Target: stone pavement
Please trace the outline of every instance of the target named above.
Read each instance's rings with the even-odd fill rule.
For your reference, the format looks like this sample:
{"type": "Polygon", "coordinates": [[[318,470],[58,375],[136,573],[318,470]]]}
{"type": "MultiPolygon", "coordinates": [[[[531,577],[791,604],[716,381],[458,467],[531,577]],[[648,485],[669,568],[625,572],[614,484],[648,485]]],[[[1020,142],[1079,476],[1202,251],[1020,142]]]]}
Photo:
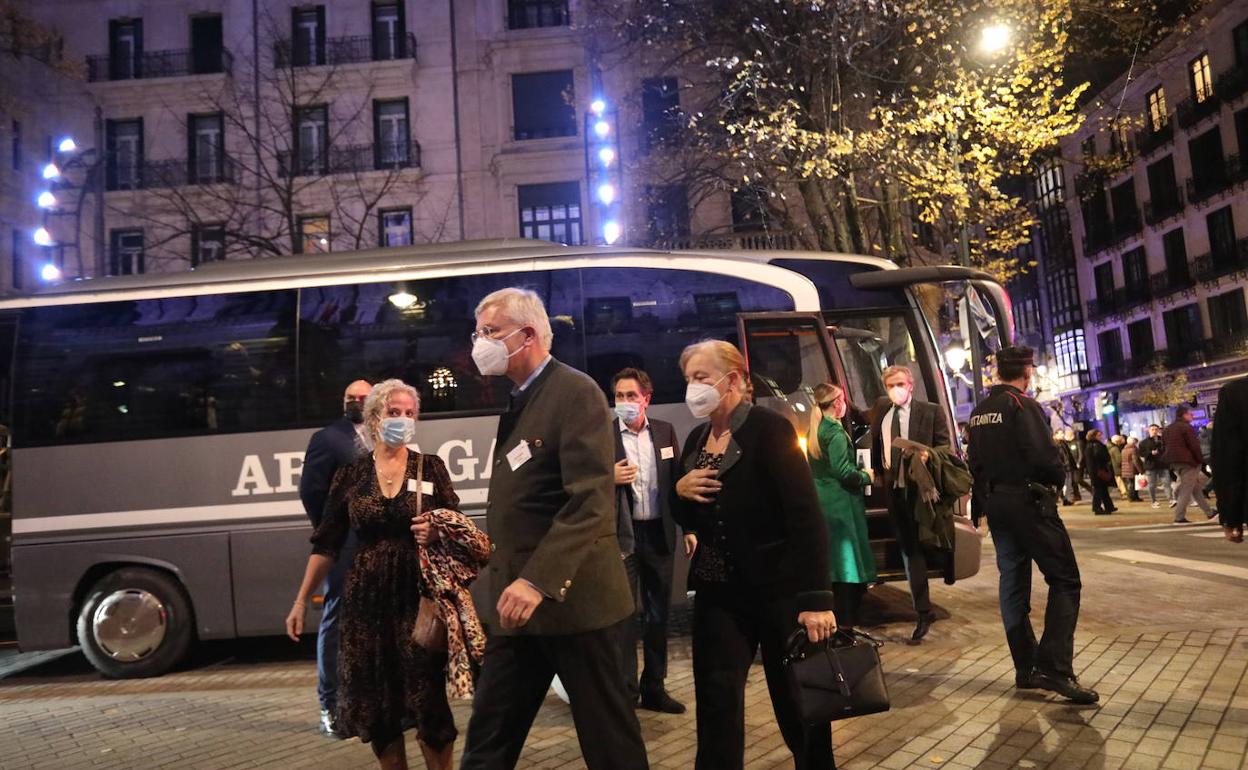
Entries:
{"type": "MultiPolygon", "coordinates": [[[[1102,558],[1098,549],[1128,542],[1132,532],[1104,530],[1102,520],[1078,509],[1066,509],[1086,585],[1075,666],[1083,681],[1102,693],[1100,707],[1075,707],[1038,692],[1013,690],[1013,670],[998,621],[991,543],[985,540],[984,567],[978,576],[953,586],[932,585],[941,618],[921,647],[901,643],[911,630],[907,593],[893,584],[873,588],[868,599],[869,631],[889,642],[881,649],[894,707],[889,713],[838,723],[834,731],[838,764],[844,770],[919,768],[1035,768],[1113,770],[1120,768],[1248,768],[1248,580],[1210,584],[1208,575],[1102,558]]],[[[109,681],[100,679],[77,653],[34,660],[34,668],[0,670],[0,768],[190,768],[206,770],[233,768],[375,768],[371,751],[356,741],[332,742],[315,733],[315,676],[310,644],[268,638],[205,646],[189,669],[154,680],[109,681]]],[[[568,708],[552,696],[542,709],[520,762],[521,768],[583,768],[568,708]]],[[[753,770],[793,767],[773,720],[760,667],[755,667],[748,686],[746,765],[753,770]]],[[[692,766],[695,738],[692,713],[675,717],[642,711],[641,720],[654,769],[685,770],[692,766]]],[[[668,685],[677,698],[693,704],[688,638],[673,639],[668,685]]],[[[1115,523],[1164,524],[1169,515],[1145,508],[1115,523]]],[[[1244,557],[1229,544],[1186,538],[1186,542],[1244,557]]],[[[1043,581],[1036,579],[1036,621],[1044,604],[1043,581]]],[[[457,724],[466,724],[467,704],[454,705],[457,724]]],[[[424,766],[409,736],[412,767],[424,766]]],[[[1163,549],[1168,531],[1149,536],[1163,549]]]]}

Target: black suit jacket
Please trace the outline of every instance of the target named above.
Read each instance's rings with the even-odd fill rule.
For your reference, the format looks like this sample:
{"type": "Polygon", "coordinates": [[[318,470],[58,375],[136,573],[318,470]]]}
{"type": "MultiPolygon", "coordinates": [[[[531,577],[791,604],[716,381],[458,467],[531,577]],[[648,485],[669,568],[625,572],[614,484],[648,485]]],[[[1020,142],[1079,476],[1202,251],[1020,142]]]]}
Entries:
{"type": "MultiPolygon", "coordinates": [[[[776,412],[744,402],[734,411],[730,423],[732,434],[717,476],[724,486],[709,505],[674,497],[673,514],[685,531],[699,535],[699,550],[694,555],[693,572],[704,542],[708,545],[711,532],[718,531],[724,539],[714,544],[729,554],[739,580],[751,599],[766,600],[796,598],[800,611],[833,610],[829,579],[827,531],[808,461],[802,451],[792,424],[776,412]]],[[[709,431],[709,422],[694,428],[682,455],[681,473],[692,469],[709,431]]],[[[690,587],[698,587],[691,573],[690,587]]]]}
{"type": "MultiPolygon", "coordinates": [[[[674,552],[676,538],[676,527],[671,510],[676,480],[680,474],[679,466],[681,451],[674,427],[669,423],[647,417],[657,471],[658,504],[668,553],[674,552]]],[[[617,524],[621,551],[629,554],[633,548],[632,512],[636,501],[631,485],[616,485],[617,524]]],[[[619,418],[612,421],[615,443],[615,462],[627,459],[619,418]]]]}
{"type": "Polygon", "coordinates": [[[1212,459],[1213,480],[1217,496],[1217,506],[1221,516],[1221,523],[1230,526],[1241,526],[1248,522],[1248,377],[1224,385],[1219,394],[1212,445],[1212,459]]]}
{"type": "Polygon", "coordinates": [[[361,442],[352,422],[344,417],[313,434],[305,453],[299,486],[299,494],[306,513],[314,528],[319,525],[325,506],[331,481],[338,468],[350,464],[364,455],[368,450],[361,442]]]}
{"type": "MultiPolygon", "coordinates": [[[[908,439],[933,448],[943,447],[952,449],[947,423],[939,406],[933,403],[912,399],[908,433],[908,439]]],[[[872,425],[872,446],[871,450],[872,466],[875,472],[875,486],[881,488],[886,501],[890,500],[896,469],[885,469],[882,457],[884,422],[892,406],[888,398],[881,398],[876,404],[873,410],[872,425]]]]}
{"type": "Polygon", "coordinates": [[[506,635],[566,635],[602,629],[631,615],[635,608],[618,543],[614,500],[613,453],[610,413],[601,389],[587,375],[552,359],[527,389],[515,397],[509,410],[500,418],[487,503],[487,530],[495,548],[487,571],[488,601],[477,608],[492,633],[506,635]],[[502,591],[519,577],[536,586],[546,597],[522,629],[503,629],[497,622],[496,604],[502,591]],[[515,466],[507,457],[525,442],[529,457],[515,466]]]}

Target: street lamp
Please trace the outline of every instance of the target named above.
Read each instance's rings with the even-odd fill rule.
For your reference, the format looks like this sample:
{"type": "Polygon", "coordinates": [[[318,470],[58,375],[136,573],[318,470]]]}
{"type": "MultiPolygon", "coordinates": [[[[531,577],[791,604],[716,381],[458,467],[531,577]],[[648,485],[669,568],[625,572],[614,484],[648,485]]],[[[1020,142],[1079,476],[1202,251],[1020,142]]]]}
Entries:
{"type": "Polygon", "coordinates": [[[955,344],[946,349],[945,354],[945,360],[948,367],[953,373],[960,373],[965,366],[967,362],[969,354],[969,350],[961,345],[955,344]]]}
{"type": "Polygon", "coordinates": [[[36,245],[47,247],[54,245],[54,241],[48,229],[42,226],[33,231],[32,238],[36,245]]]}
{"type": "Polygon", "coordinates": [[[983,54],[994,55],[1002,52],[1009,46],[1012,36],[1012,30],[1008,25],[1001,23],[994,23],[981,29],[979,49],[983,54]]]}

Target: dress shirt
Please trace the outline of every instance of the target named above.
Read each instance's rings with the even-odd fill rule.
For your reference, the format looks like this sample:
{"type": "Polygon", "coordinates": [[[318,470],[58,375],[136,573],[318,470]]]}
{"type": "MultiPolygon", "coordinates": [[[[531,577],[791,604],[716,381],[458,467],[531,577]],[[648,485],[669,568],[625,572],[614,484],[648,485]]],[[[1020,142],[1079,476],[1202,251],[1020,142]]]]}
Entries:
{"type": "Polygon", "coordinates": [[[631,515],[634,520],[654,520],[660,518],[657,482],[658,473],[651,428],[647,418],[638,432],[634,432],[623,420],[617,419],[626,456],[630,464],[637,468],[637,473],[631,485],[634,498],[634,507],[631,515]]]}
{"type": "Polygon", "coordinates": [[[891,427],[895,410],[900,410],[900,425],[899,438],[909,439],[909,427],[911,411],[911,400],[904,405],[899,408],[895,405],[888,410],[881,425],[881,431],[883,435],[883,444],[882,457],[886,468],[891,468],[891,446],[892,442],[891,427]]]}
{"type": "Polygon", "coordinates": [[[540,375],[551,361],[553,357],[548,354],[545,359],[541,362],[527,378],[524,382],[517,386],[510,392],[513,397],[525,391],[540,375]]]}

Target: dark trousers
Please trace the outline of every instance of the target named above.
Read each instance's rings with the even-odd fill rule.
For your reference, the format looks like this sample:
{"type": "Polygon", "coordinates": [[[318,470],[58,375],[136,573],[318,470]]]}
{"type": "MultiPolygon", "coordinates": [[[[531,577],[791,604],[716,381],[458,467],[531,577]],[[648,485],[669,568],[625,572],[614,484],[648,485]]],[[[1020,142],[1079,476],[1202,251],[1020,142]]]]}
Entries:
{"type": "Polygon", "coordinates": [[[491,636],[488,640],[474,698],[460,770],[511,770],[517,762],[535,716],[556,673],[569,696],[572,715],[585,765],[591,770],[646,770],[649,764],[633,704],[627,698],[619,653],[623,622],[606,628],[577,634],[545,636],[491,636]]]}
{"type": "Polygon", "coordinates": [[[336,709],[338,680],[337,671],[337,662],[339,646],[339,630],[338,623],[341,598],[347,575],[354,559],[357,544],[355,533],[351,532],[326,578],[323,590],[322,616],[318,627],[317,646],[317,695],[321,707],[332,712],[336,709]]]}
{"type": "Polygon", "coordinates": [[[915,609],[918,614],[925,615],[932,612],[929,589],[927,555],[919,540],[918,529],[911,504],[911,490],[892,488],[890,492],[888,508],[890,521],[901,552],[915,609]]]}
{"type": "Polygon", "coordinates": [[[843,627],[855,627],[859,624],[860,612],[863,597],[868,586],[863,583],[847,583],[837,582],[832,584],[835,610],[838,626],[843,627]]]}
{"type": "Polygon", "coordinates": [[[1108,513],[1115,509],[1109,494],[1109,485],[1094,477],[1092,483],[1092,509],[1094,513],[1103,512],[1108,513]]]}
{"type": "Polygon", "coordinates": [[[695,599],[692,638],[696,701],[697,747],[695,770],[743,770],[745,730],[744,717],[746,680],[756,652],[761,646],[763,667],[776,719],[785,742],[795,759],[795,770],[830,770],[834,768],[830,723],[811,726],[803,724],[792,694],[787,687],[781,666],[786,638],[797,626],[797,608],[794,600],[761,602],[700,591],[695,599]]]}
{"type": "Polygon", "coordinates": [[[997,490],[989,495],[987,502],[988,521],[996,552],[1000,576],[999,593],[1001,612],[1007,641],[1017,672],[1027,672],[1033,669],[1073,677],[1073,647],[1080,602],[1081,582],[1078,567],[1069,536],[1058,514],[1055,499],[1037,500],[1027,491],[997,490]],[[1049,588],[1043,635],[1038,644],[1029,618],[1033,560],[1040,570],[1049,588]]]}
{"type": "Polygon", "coordinates": [[[667,631],[672,587],[674,555],[668,547],[663,521],[657,520],[633,521],[635,542],[634,551],[625,561],[633,597],[642,621],[643,667],[639,681],[637,673],[638,624],[635,618],[630,619],[625,626],[622,663],[630,696],[663,693],[667,668],[667,631]]]}

